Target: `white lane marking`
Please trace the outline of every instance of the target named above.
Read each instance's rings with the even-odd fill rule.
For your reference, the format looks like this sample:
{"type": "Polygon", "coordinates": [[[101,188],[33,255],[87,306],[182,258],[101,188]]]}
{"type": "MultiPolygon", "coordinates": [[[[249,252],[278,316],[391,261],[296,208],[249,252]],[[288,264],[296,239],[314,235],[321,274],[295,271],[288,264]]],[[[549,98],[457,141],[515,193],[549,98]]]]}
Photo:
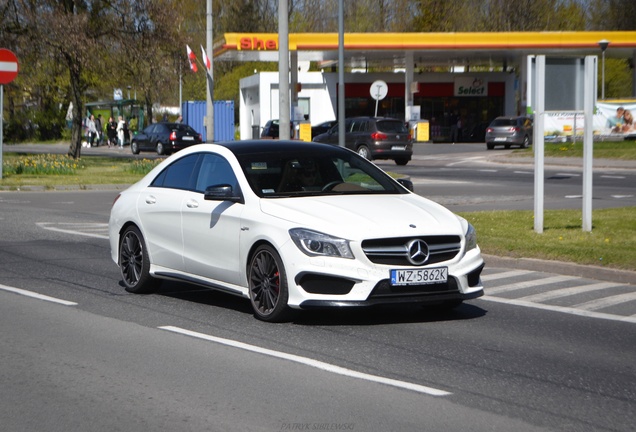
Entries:
{"type": "Polygon", "coordinates": [[[566,307],[555,306],[518,300],[487,296],[484,296],[479,299],[500,303],[519,306],[558,312],[571,314],[579,316],[602,319],[610,320],[614,321],[627,322],[636,324],[636,316],[621,316],[585,310],[566,307]]]}
{"type": "Polygon", "coordinates": [[[392,379],[363,373],[344,368],[312,359],[282,352],[267,349],[233,340],[217,337],[172,326],[163,326],[158,328],[161,329],[193,337],[248,351],[295,362],[329,372],[373,382],[379,383],[434,396],[450,396],[452,393],[442,390],[407,382],[392,379]]]}
{"type": "Polygon", "coordinates": [[[566,195],[565,198],[570,199],[577,199],[582,198],[582,195],[566,195]]]}
{"type": "Polygon", "coordinates": [[[602,282],[594,284],[565,288],[527,296],[517,299],[530,302],[541,302],[586,292],[601,290],[621,286],[620,284],[608,282],[602,282]]]}
{"type": "Polygon", "coordinates": [[[557,173],[554,175],[558,176],[573,177],[580,177],[580,174],[576,173],[557,173]]]}
{"type": "Polygon", "coordinates": [[[534,172],[520,171],[513,171],[513,173],[518,174],[526,174],[530,175],[534,174],[534,172]]]}
{"type": "Polygon", "coordinates": [[[527,274],[534,273],[534,271],[526,270],[511,270],[513,271],[508,271],[500,273],[490,274],[481,276],[482,281],[490,281],[499,279],[519,276],[527,274]]]}
{"type": "Polygon", "coordinates": [[[450,163],[446,164],[447,168],[448,167],[460,164],[472,162],[476,160],[486,159],[485,158],[484,156],[478,156],[476,157],[471,157],[463,159],[450,163]]]}
{"type": "Polygon", "coordinates": [[[578,277],[570,276],[555,276],[551,277],[522,282],[501,286],[490,288],[486,291],[489,295],[496,294],[504,293],[537,286],[579,279],[578,277]]]}
{"type": "Polygon", "coordinates": [[[617,199],[632,198],[635,196],[633,195],[611,195],[611,197],[617,199]]]}
{"type": "Polygon", "coordinates": [[[100,231],[108,228],[108,223],[64,223],[42,222],[36,222],[36,226],[47,230],[59,232],[76,235],[80,235],[97,238],[105,239],[109,239],[108,235],[92,233],[86,231],[100,231]]]}
{"type": "Polygon", "coordinates": [[[616,179],[624,179],[627,177],[623,176],[605,175],[601,175],[601,178],[616,179]]]}
{"type": "Polygon", "coordinates": [[[581,309],[590,311],[592,310],[596,310],[635,300],[636,300],[636,292],[627,293],[610,296],[572,306],[581,309]]]}
{"type": "Polygon", "coordinates": [[[48,296],[25,290],[0,284],[0,289],[6,291],[15,293],[21,295],[46,301],[60,304],[68,306],[76,306],[77,303],[64,300],[48,296]]]}

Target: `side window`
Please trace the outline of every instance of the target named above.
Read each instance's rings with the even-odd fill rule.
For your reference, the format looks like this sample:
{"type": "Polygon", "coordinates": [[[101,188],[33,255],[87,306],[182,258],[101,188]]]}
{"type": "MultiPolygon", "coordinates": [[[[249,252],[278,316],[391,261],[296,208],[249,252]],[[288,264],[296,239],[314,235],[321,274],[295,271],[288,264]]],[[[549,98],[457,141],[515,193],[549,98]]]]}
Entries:
{"type": "Polygon", "coordinates": [[[235,188],[237,187],[238,183],[235,175],[228,161],[220,156],[208,153],[202,156],[202,161],[198,176],[196,183],[196,191],[200,192],[204,192],[207,187],[215,185],[228,184],[235,188]]]}
{"type": "Polygon", "coordinates": [[[162,172],[153,182],[150,186],[179,189],[190,190],[194,189],[194,172],[200,154],[192,154],[177,161],[166,168],[162,172]]]}

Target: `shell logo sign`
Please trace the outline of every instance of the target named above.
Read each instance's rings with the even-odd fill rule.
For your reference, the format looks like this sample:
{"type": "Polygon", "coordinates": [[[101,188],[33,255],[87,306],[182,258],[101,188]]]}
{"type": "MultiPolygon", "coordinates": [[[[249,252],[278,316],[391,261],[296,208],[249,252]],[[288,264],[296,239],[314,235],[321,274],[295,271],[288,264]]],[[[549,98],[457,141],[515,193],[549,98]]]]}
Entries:
{"type": "Polygon", "coordinates": [[[262,39],[258,37],[241,37],[238,46],[238,50],[277,50],[278,46],[277,39],[262,39]]]}

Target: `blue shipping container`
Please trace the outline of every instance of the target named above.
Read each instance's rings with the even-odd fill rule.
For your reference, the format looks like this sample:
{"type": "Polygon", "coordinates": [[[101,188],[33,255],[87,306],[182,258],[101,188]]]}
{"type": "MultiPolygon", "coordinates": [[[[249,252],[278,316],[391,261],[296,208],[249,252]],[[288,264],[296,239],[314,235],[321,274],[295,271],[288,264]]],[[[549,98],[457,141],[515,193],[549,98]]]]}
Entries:
{"type": "MultiPolygon", "coordinates": [[[[214,142],[226,141],[230,141],[234,140],[234,101],[228,100],[226,101],[214,101],[214,142]]],[[[206,129],[204,125],[204,119],[207,113],[206,101],[187,101],[182,103],[182,109],[183,121],[194,128],[197,132],[201,133],[204,142],[207,142],[206,129]]]]}

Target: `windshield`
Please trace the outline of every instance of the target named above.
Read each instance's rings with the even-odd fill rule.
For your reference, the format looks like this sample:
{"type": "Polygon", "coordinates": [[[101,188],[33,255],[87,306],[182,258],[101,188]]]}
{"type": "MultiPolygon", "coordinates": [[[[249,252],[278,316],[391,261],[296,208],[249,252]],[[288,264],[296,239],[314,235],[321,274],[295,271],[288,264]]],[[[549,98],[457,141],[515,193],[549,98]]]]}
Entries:
{"type": "Polygon", "coordinates": [[[247,179],[252,189],[258,196],[266,198],[277,198],[294,196],[356,194],[393,194],[408,193],[385,173],[374,165],[354,153],[334,146],[334,150],[308,151],[298,150],[293,152],[241,154],[238,158],[247,179]]]}

